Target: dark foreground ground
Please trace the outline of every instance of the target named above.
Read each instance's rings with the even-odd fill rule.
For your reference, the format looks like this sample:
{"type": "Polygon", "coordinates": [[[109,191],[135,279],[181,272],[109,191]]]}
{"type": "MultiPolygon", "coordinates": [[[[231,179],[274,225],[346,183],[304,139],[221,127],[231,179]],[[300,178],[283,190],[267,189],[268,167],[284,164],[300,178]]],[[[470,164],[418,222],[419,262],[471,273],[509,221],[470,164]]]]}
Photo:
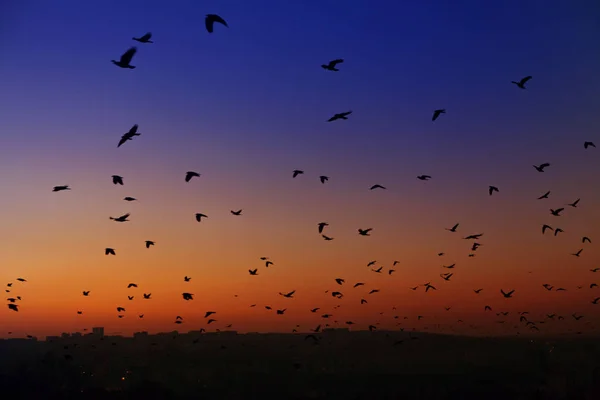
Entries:
{"type": "Polygon", "coordinates": [[[0,341],[0,398],[5,399],[238,399],[505,399],[581,399],[600,400],[600,342],[595,338],[559,339],[489,339],[420,334],[417,340],[399,332],[328,333],[319,335],[317,340],[300,335],[170,334],[133,338],[112,337],[96,338],[85,337],[61,339],[50,343],[18,340],[0,341]]]}

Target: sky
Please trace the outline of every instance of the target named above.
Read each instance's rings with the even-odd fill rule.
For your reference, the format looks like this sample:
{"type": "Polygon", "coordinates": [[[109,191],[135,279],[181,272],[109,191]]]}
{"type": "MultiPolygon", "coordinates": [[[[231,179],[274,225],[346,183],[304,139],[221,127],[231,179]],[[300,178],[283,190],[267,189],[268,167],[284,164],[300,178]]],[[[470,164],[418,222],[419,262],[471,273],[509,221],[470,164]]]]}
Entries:
{"type": "Polygon", "coordinates": [[[342,326],[351,320],[359,330],[377,322],[379,327],[480,334],[529,333],[515,313],[528,310],[533,321],[553,312],[567,317],[541,325],[543,332],[591,331],[600,328],[600,307],[590,303],[600,292],[588,286],[600,277],[589,270],[600,266],[599,150],[582,146],[586,140],[600,144],[597,114],[600,107],[599,5],[595,1],[515,0],[496,2],[430,0],[421,2],[309,0],[129,1],[27,0],[0,4],[0,211],[0,283],[14,283],[6,297],[21,295],[18,312],[0,308],[0,337],[46,336],[104,325],[107,332],[164,331],[231,327],[241,332],[307,330],[321,323],[342,326]],[[135,44],[134,70],[122,69],[110,63],[135,44]],[[204,27],[205,14],[218,14],[228,22],[209,34],[204,27]],[[117,149],[118,139],[135,123],[142,134],[117,149]],[[464,236],[484,232],[474,258],[464,236]],[[325,71],[319,65],[343,57],[339,72],[325,71]],[[558,236],[540,234],[543,223],[565,230],[558,236]],[[335,239],[325,242],[316,229],[318,222],[329,222],[324,233],[335,239]],[[334,113],[353,111],[347,120],[326,122],[334,113]],[[137,43],[131,39],[152,31],[152,44],[137,43]],[[531,75],[525,91],[510,82],[531,75]],[[118,223],[108,218],[131,212],[130,222],[118,223]],[[409,290],[430,281],[437,291],[409,290]],[[185,183],[185,171],[197,171],[201,176],[185,183]],[[217,322],[207,326],[204,312],[211,310],[217,322]],[[550,215],[549,208],[567,207],[560,217],[550,215]],[[374,259],[384,273],[376,273],[366,264],[374,259]],[[287,310],[283,316],[264,309],[264,305],[287,310]],[[52,193],[56,185],[70,185],[71,191],[52,193]],[[499,311],[510,311],[505,323],[497,323],[499,311]],[[111,175],[123,176],[124,186],[113,185],[111,175]],[[532,167],[547,162],[552,164],[541,174],[532,167]],[[373,228],[369,237],[358,235],[357,228],[373,228]],[[516,290],[512,298],[504,299],[499,290],[516,290]],[[448,110],[432,123],[433,109],[448,110]],[[282,298],[278,293],[297,290],[293,299],[282,298]],[[259,257],[269,257],[275,264],[267,269],[259,257]],[[115,248],[117,256],[104,256],[105,247],[115,248]],[[183,301],[182,292],[194,293],[194,301],[183,301]],[[342,300],[331,297],[333,289],[345,293],[342,300]],[[209,217],[198,224],[194,213],[204,213],[209,217]],[[546,291],[544,282],[567,291],[546,291]],[[499,192],[488,196],[488,185],[498,186],[499,192]],[[433,177],[425,182],[415,178],[424,173],[433,177]],[[448,283],[439,274],[455,272],[448,283]],[[580,198],[577,209],[564,205],[580,198]],[[457,233],[444,230],[460,222],[457,233]],[[334,314],[330,321],[319,318],[322,313],[334,314]],[[173,324],[177,315],[185,318],[182,325],[173,324]],[[319,175],[330,176],[326,184],[319,183],[319,175]],[[586,315],[577,323],[571,313],[586,315]],[[120,320],[117,306],[127,308],[120,320]],[[368,190],[379,183],[387,190],[368,190]],[[292,179],[294,169],[306,171],[292,179]],[[144,240],[157,243],[146,250],[144,240]],[[536,199],[549,190],[549,199],[536,199]],[[242,208],[241,217],[229,213],[242,208]],[[583,248],[580,258],[570,255],[583,248]],[[580,243],[588,235],[592,244],[580,243]]]}

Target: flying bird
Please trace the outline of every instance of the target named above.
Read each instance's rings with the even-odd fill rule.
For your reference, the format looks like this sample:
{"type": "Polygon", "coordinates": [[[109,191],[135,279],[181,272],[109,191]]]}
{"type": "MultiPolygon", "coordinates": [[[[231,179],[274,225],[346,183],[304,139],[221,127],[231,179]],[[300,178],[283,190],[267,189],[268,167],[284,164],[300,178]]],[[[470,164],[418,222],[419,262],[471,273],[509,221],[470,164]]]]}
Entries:
{"type": "Polygon", "coordinates": [[[194,177],[200,177],[200,174],[196,172],[192,171],[188,171],[187,173],[186,171],[185,182],[190,182],[190,180],[194,177]]]}
{"type": "Polygon", "coordinates": [[[556,209],[550,209],[551,214],[554,216],[560,216],[560,213],[565,209],[563,208],[557,208],[559,209],[554,210],[556,209]]]}
{"type": "Polygon", "coordinates": [[[153,241],[147,240],[146,239],[145,244],[146,248],[151,248],[149,247],[155,245],[155,243],[153,241]]]}
{"type": "Polygon", "coordinates": [[[201,218],[206,218],[208,217],[204,214],[200,213],[196,213],[195,216],[195,217],[197,221],[197,222],[201,222],[201,218]]]}
{"type": "Polygon", "coordinates": [[[71,190],[71,188],[67,185],[63,185],[61,186],[54,186],[52,191],[55,192],[63,191],[66,190],[71,190]]]}
{"type": "Polygon", "coordinates": [[[119,147],[126,142],[126,141],[131,140],[136,136],[140,136],[142,134],[139,132],[137,132],[138,128],[138,126],[136,123],[127,133],[123,134],[119,142],[117,147],[119,147]]]}
{"type": "Polygon", "coordinates": [[[552,230],[554,229],[550,226],[546,224],[545,223],[542,227],[542,234],[544,234],[547,229],[552,230]]]}
{"type": "Polygon", "coordinates": [[[116,175],[112,175],[112,180],[113,184],[118,185],[116,184],[123,185],[124,185],[123,181],[123,177],[116,175]]]}
{"type": "Polygon", "coordinates": [[[501,294],[506,298],[511,298],[513,293],[516,291],[514,289],[508,292],[506,292],[502,289],[500,289],[501,294]]]}
{"type": "Polygon", "coordinates": [[[360,229],[359,227],[358,231],[359,235],[366,236],[370,236],[370,231],[372,231],[372,228],[364,229],[360,229]]]}
{"type": "Polygon", "coordinates": [[[459,225],[459,223],[457,223],[451,228],[444,228],[447,230],[451,232],[456,232],[459,225]]]}
{"type": "Polygon", "coordinates": [[[446,112],[446,110],[444,109],[436,109],[433,114],[432,121],[435,121],[441,114],[445,114],[446,112]]]}
{"type": "Polygon", "coordinates": [[[584,143],[584,149],[589,149],[587,148],[592,147],[596,148],[595,144],[593,142],[587,141],[585,142],[584,143]]]}
{"type": "Polygon", "coordinates": [[[213,33],[214,22],[219,23],[225,26],[225,27],[229,27],[228,26],[225,20],[221,17],[215,14],[207,14],[205,18],[205,24],[206,28],[209,33],[213,33]]]}
{"type": "Polygon", "coordinates": [[[544,170],[545,168],[550,166],[550,163],[543,163],[538,166],[534,165],[532,166],[539,172],[544,172],[544,170]]]}
{"type": "Polygon", "coordinates": [[[489,186],[489,190],[488,191],[490,196],[492,195],[494,191],[497,192],[499,192],[499,189],[497,187],[493,186],[489,186]]]}
{"type": "Polygon", "coordinates": [[[417,179],[421,180],[426,181],[432,178],[430,177],[432,176],[426,175],[419,175],[421,176],[417,176],[417,179]]]}
{"type": "Polygon", "coordinates": [[[549,195],[552,192],[548,191],[546,193],[539,197],[538,196],[538,200],[545,199],[547,199],[549,195]]]}
{"type": "Polygon", "coordinates": [[[572,203],[567,204],[567,205],[572,207],[575,208],[576,208],[579,202],[580,202],[580,198],[579,198],[572,203]]]}
{"type": "Polygon", "coordinates": [[[122,200],[129,201],[136,201],[137,199],[132,197],[128,197],[130,196],[126,197],[122,200]]]}
{"type": "Polygon", "coordinates": [[[129,222],[129,220],[127,219],[130,215],[130,213],[128,213],[116,218],[112,217],[109,217],[110,219],[115,221],[118,222],[129,222]]]}
{"type": "Polygon", "coordinates": [[[319,177],[321,183],[323,184],[330,179],[329,178],[328,176],[323,176],[323,175],[319,177]]]}
{"type": "Polygon", "coordinates": [[[337,64],[343,63],[344,60],[342,59],[335,59],[326,64],[321,65],[322,68],[326,70],[333,71],[339,71],[339,69],[335,68],[337,64]]]}
{"type": "Polygon", "coordinates": [[[532,76],[527,76],[523,78],[518,82],[514,81],[512,81],[510,82],[516,85],[520,88],[522,89],[526,89],[525,84],[527,82],[531,79],[532,79],[532,76]]]}
{"type": "Polygon", "coordinates": [[[582,243],[585,243],[587,241],[589,243],[591,243],[591,239],[590,241],[589,237],[585,236],[582,239],[582,243]]]}
{"type": "Polygon", "coordinates": [[[115,250],[112,248],[105,248],[105,255],[116,255],[115,250]]]}
{"type": "Polygon", "coordinates": [[[298,175],[303,174],[304,174],[304,171],[302,170],[294,170],[293,173],[293,178],[296,178],[298,175]]]}
{"type": "Polygon", "coordinates": [[[318,231],[321,235],[322,234],[324,227],[329,226],[330,225],[326,222],[321,222],[319,223],[318,224],[318,231]]]}
{"type": "Polygon", "coordinates": [[[371,185],[370,190],[379,189],[377,188],[381,189],[385,189],[387,188],[379,184],[376,184],[372,186],[371,185]]]}
{"type": "Polygon", "coordinates": [[[150,40],[152,36],[153,35],[149,32],[144,35],[138,38],[134,37],[132,39],[141,43],[154,43],[154,42],[150,40]]]}
{"type": "Polygon", "coordinates": [[[343,120],[347,120],[349,115],[353,112],[352,111],[348,111],[348,112],[337,113],[332,116],[327,122],[330,122],[341,119],[343,120]]]}
{"type": "Polygon", "coordinates": [[[137,67],[130,65],[130,61],[131,62],[133,57],[137,51],[137,47],[131,47],[121,56],[119,61],[113,60],[111,60],[111,62],[119,67],[123,68],[134,69],[137,67]]]}
{"type": "Polygon", "coordinates": [[[242,209],[236,211],[230,210],[231,214],[238,216],[240,216],[242,212],[242,209]]]}

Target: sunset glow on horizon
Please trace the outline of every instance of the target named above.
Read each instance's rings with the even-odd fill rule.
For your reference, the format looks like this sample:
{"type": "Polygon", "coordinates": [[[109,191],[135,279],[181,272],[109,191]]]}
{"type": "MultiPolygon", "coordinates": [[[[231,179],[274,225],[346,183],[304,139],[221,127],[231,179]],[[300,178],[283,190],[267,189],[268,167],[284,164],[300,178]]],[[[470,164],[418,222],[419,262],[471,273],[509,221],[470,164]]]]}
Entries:
{"type": "Polygon", "coordinates": [[[216,330],[275,332],[308,331],[320,324],[355,329],[397,329],[478,335],[600,332],[600,305],[591,302],[600,296],[600,279],[598,243],[600,239],[600,150],[583,142],[599,143],[600,57],[595,44],[600,28],[586,6],[555,1],[548,8],[534,1],[485,4],[469,0],[457,6],[437,0],[424,5],[352,0],[341,9],[335,0],[302,3],[262,0],[260,6],[239,0],[165,3],[144,1],[88,3],[66,0],[59,7],[40,0],[29,0],[0,9],[0,74],[4,79],[0,96],[0,169],[2,224],[0,228],[0,280],[7,298],[19,296],[19,312],[0,308],[0,338],[55,335],[103,326],[109,332],[216,330]],[[138,49],[129,71],[109,63],[134,44],[138,49]],[[518,320],[523,310],[533,322],[555,313],[565,321],[548,320],[534,333],[518,320]],[[213,12],[229,23],[207,33],[203,17],[213,12]],[[117,148],[118,140],[136,123],[141,134],[117,148]],[[319,65],[343,57],[338,72],[323,70],[319,65]],[[131,38],[151,31],[153,44],[136,43],[131,38]],[[353,110],[346,120],[326,121],[336,113],[353,110]],[[510,82],[531,75],[525,91],[510,82]],[[482,234],[476,251],[466,235],[482,234]],[[317,223],[328,222],[322,233],[334,239],[327,242],[318,232],[317,223]],[[541,234],[544,223],[564,231],[541,234]],[[131,212],[128,223],[109,220],[131,212]],[[204,313],[210,309],[216,322],[208,325],[204,313]],[[69,185],[71,191],[51,192],[57,185],[69,185]],[[123,186],[112,183],[111,175],[123,176],[123,186]],[[504,298],[499,290],[515,290],[513,298],[504,298]],[[183,301],[182,292],[194,293],[194,301],[183,301]],[[369,236],[358,235],[358,229],[373,228],[369,236]],[[186,171],[201,174],[185,182],[186,171]],[[105,248],[115,248],[116,256],[104,255],[105,248]],[[447,110],[432,122],[435,109],[447,110]],[[533,166],[549,162],[543,173],[533,166]],[[333,298],[331,291],[343,292],[342,299],[333,298]],[[424,292],[427,281],[438,289],[424,292]],[[295,290],[293,299],[278,295],[295,290]],[[565,207],[559,217],[549,211],[565,207]],[[439,274],[454,273],[447,282],[439,274]],[[197,223],[195,213],[208,215],[197,223]],[[274,262],[267,269],[262,256],[274,262]],[[368,190],[377,183],[387,189],[368,190]],[[500,190],[488,195],[490,184],[500,190]],[[305,172],[292,179],[296,168],[305,172]],[[458,222],[457,232],[447,231],[458,222]]]}

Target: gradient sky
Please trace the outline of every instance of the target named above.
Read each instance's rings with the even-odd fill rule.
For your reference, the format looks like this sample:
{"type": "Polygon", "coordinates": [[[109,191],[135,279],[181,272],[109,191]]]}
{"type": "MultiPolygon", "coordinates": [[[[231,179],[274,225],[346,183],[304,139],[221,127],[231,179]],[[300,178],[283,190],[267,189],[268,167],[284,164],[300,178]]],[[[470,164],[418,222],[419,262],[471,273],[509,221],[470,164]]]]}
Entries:
{"type": "Polygon", "coordinates": [[[15,282],[9,296],[22,296],[19,313],[0,308],[0,336],[49,335],[102,325],[110,332],[185,330],[205,327],[204,311],[217,311],[215,329],[230,323],[239,331],[289,331],[298,323],[304,331],[319,324],[321,312],[332,313],[341,325],[351,319],[360,329],[377,322],[386,328],[401,327],[470,333],[515,333],[516,311],[529,310],[534,321],[553,311],[567,317],[564,322],[547,322],[543,331],[589,330],[600,324],[600,307],[590,303],[600,290],[587,288],[600,277],[589,270],[600,265],[596,242],[600,242],[600,150],[583,148],[584,140],[599,143],[600,55],[598,49],[600,6],[596,1],[512,0],[500,2],[281,0],[173,1],[130,0],[97,2],[25,0],[0,4],[0,211],[0,282],[15,282]],[[137,43],[136,70],[121,70],[109,62],[137,43]],[[208,35],[203,25],[205,13],[219,13],[229,24],[208,35]],[[137,122],[143,135],[117,149],[119,137],[137,122]],[[395,275],[373,273],[365,264],[373,259],[386,270],[398,259],[395,275]],[[476,257],[468,258],[471,243],[461,237],[484,232],[476,257]],[[579,199],[580,205],[555,218],[547,211],[579,199]],[[345,58],[339,72],[324,71],[319,65],[335,58],[345,58]],[[557,237],[540,234],[544,222],[566,231],[557,237]],[[335,239],[326,243],[316,231],[320,220],[331,224],[325,232],[335,239]],[[407,288],[430,281],[439,289],[435,292],[412,291],[407,288]],[[347,121],[325,122],[334,112],[354,111],[347,121]],[[139,44],[130,38],[152,31],[155,44],[139,44]],[[438,277],[452,262],[457,265],[450,283],[438,277]],[[131,222],[120,224],[107,219],[131,211],[131,222]],[[509,83],[532,74],[526,91],[509,83]],[[505,325],[497,324],[496,311],[512,311],[505,325]],[[288,309],[282,317],[264,309],[264,305],[288,309]],[[340,289],[346,297],[337,301],[324,291],[340,289]],[[513,299],[503,299],[498,290],[517,289],[513,299]],[[52,186],[69,184],[73,191],[52,193],[52,186]],[[433,109],[448,109],[436,122],[430,121],[433,109]],[[543,283],[567,288],[566,292],[545,291],[543,283]],[[296,289],[296,299],[284,299],[277,293],[296,289]],[[112,185],[112,174],[124,176],[125,186],[112,185]],[[531,166],[545,162],[553,164],[542,174],[531,166]],[[374,228],[371,237],[358,236],[357,228],[374,228]],[[276,264],[266,270],[260,256],[269,256],[276,264]],[[203,175],[185,184],[187,170],[203,175]],[[195,293],[195,301],[182,301],[183,291],[195,293]],[[578,323],[568,316],[575,311],[587,317],[578,323]],[[104,256],[104,247],[116,248],[117,257],[104,256]],[[206,213],[209,219],[197,224],[194,213],[206,213]],[[117,319],[116,306],[127,308],[124,319],[117,319]],[[389,188],[385,191],[368,191],[376,182],[389,188]],[[500,192],[488,197],[488,185],[499,186],[500,192]],[[456,235],[443,230],[460,221],[456,235]],[[292,180],[293,169],[306,170],[304,175],[292,180]],[[430,182],[416,180],[421,173],[433,176],[430,182]],[[328,175],[331,181],[322,186],[317,176],[328,175]],[[184,316],[184,325],[174,325],[175,315],[184,316]],[[154,240],[157,246],[146,250],[144,240],[154,240]],[[243,216],[235,217],[228,211],[242,208],[243,216]],[[259,268],[259,276],[248,276],[249,268],[259,268]],[[143,293],[152,292],[152,300],[140,300],[143,293]],[[340,288],[333,279],[340,277],[347,281],[340,288]],[[126,289],[128,282],[136,282],[140,289],[126,289]],[[485,304],[492,306],[494,313],[483,313],[485,304]],[[367,283],[363,288],[351,289],[358,281],[367,283]],[[536,198],[551,189],[548,200],[536,198]],[[581,258],[569,255],[583,247],[581,258]],[[584,234],[593,244],[581,245],[584,234]],[[125,195],[140,201],[124,202],[125,195]]]}

